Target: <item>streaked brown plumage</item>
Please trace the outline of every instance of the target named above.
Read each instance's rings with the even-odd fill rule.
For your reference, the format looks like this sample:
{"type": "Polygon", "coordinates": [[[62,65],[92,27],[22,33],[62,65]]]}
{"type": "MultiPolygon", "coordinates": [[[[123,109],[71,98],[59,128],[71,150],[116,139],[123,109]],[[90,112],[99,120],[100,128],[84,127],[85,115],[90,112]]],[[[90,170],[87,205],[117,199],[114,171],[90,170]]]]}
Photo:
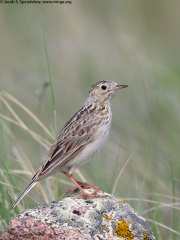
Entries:
{"type": "MultiPolygon", "coordinates": [[[[24,191],[18,198],[13,205],[12,208],[14,208],[17,204],[31,189],[37,182],[41,180],[46,178],[54,173],[59,172],[63,173],[72,180],[82,193],[84,197],[91,198],[98,197],[104,196],[99,194],[100,195],[87,194],[81,186],[88,186],[88,183],[81,183],[76,180],[71,176],[74,170],[82,165],[88,161],[104,144],[107,139],[109,133],[112,115],[111,113],[110,102],[111,99],[117,91],[123,88],[127,87],[127,85],[120,85],[112,81],[108,80],[103,80],[105,81],[100,81],[91,86],[86,102],[80,110],[68,121],[60,132],[57,138],[47,154],[44,161],[32,179],[30,183],[24,191]]],[[[90,185],[91,187],[94,185],[90,185]]]]}

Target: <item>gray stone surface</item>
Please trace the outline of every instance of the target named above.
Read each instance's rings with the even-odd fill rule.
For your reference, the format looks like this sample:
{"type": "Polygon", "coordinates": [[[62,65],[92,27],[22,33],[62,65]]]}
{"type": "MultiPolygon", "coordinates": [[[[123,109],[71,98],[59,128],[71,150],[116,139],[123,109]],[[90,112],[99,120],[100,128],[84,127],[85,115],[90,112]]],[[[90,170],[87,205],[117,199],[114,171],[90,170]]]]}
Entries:
{"type": "MultiPolygon", "coordinates": [[[[77,189],[70,196],[46,205],[41,205],[25,211],[10,222],[8,230],[0,237],[0,240],[4,240],[9,239],[14,240],[20,239],[18,240],[36,239],[41,240],[50,239],[59,240],[57,239],[86,240],[94,239],[101,240],[99,239],[107,240],[117,239],[136,240],[151,240],[155,239],[154,235],[144,219],[137,214],[127,203],[118,199],[111,195],[107,194],[109,196],[105,198],[86,199],[78,198],[81,195],[77,189]]],[[[89,193],[91,193],[91,189],[88,189],[89,193]]]]}

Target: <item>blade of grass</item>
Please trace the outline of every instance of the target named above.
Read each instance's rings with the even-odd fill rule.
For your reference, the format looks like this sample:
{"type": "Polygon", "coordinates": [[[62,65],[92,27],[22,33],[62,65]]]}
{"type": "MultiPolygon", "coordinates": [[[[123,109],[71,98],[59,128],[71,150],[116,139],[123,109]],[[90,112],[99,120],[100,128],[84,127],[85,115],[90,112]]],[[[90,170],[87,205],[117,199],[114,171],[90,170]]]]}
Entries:
{"type": "Polygon", "coordinates": [[[115,178],[116,174],[117,171],[118,167],[118,166],[120,155],[120,149],[119,147],[118,157],[117,157],[114,169],[112,173],[112,176],[111,181],[109,187],[109,191],[107,192],[111,192],[112,190],[113,184],[115,180],[116,176],[115,178]]]}
{"type": "Polygon", "coordinates": [[[134,151],[126,161],[123,167],[117,177],[113,188],[112,191],[112,195],[114,195],[115,191],[116,188],[121,175],[127,165],[133,156],[134,155],[134,151]]]}
{"type": "Polygon", "coordinates": [[[154,223],[159,226],[164,228],[180,236],[180,232],[177,231],[159,222],[146,218],[144,218],[148,221],[154,223]]]}
{"type": "Polygon", "coordinates": [[[54,136],[42,122],[43,121],[39,121],[41,120],[34,114],[25,106],[19,101],[14,97],[7,92],[2,92],[4,93],[0,93],[0,95],[5,96],[3,97],[7,98],[22,109],[23,110],[39,125],[46,133],[52,140],[54,140],[54,136]]]}
{"type": "Polygon", "coordinates": [[[53,105],[54,117],[54,122],[55,126],[54,124],[55,131],[56,133],[56,127],[57,129],[56,124],[56,105],[55,100],[53,87],[51,75],[50,63],[49,62],[48,51],[46,41],[45,33],[44,29],[43,20],[42,22],[42,26],[43,38],[45,50],[45,54],[47,63],[48,73],[50,85],[51,93],[52,101],[53,105]]]}
{"type": "Polygon", "coordinates": [[[34,138],[32,139],[34,139],[44,147],[44,148],[49,149],[50,144],[51,145],[49,141],[46,140],[38,134],[31,130],[25,125],[23,125],[25,124],[21,125],[17,122],[12,119],[1,114],[0,113],[0,117],[8,121],[9,122],[10,122],[24,130],[31,136],[34,138]]]}

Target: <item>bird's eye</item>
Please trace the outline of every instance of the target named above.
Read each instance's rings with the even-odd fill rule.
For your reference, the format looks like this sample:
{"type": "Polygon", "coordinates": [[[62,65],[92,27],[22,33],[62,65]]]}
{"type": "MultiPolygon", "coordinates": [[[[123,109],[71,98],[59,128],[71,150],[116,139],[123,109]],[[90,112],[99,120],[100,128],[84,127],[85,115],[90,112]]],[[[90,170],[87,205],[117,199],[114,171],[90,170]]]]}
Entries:
{"type": "Polygon", "coordinates": [[[102,90],[106,90],[107,87],[104,85],[102,85],[101,88],[102,90]]]}

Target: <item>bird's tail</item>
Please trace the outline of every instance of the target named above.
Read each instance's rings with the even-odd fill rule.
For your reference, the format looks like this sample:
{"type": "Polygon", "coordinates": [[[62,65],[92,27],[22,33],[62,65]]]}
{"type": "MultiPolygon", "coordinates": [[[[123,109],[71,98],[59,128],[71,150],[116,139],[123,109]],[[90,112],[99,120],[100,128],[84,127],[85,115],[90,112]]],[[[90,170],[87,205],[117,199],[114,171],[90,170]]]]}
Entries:
{"type": "Polygon", "coordinates": [[[11,208],[11,210],[15,208],[15,206],[20,202],[18,201],[22,201],[21,200],[34,186],[37,182],[37,181],[32,180],[30,183],[23,192],[17,199],[14,203],[11,208]]]}

